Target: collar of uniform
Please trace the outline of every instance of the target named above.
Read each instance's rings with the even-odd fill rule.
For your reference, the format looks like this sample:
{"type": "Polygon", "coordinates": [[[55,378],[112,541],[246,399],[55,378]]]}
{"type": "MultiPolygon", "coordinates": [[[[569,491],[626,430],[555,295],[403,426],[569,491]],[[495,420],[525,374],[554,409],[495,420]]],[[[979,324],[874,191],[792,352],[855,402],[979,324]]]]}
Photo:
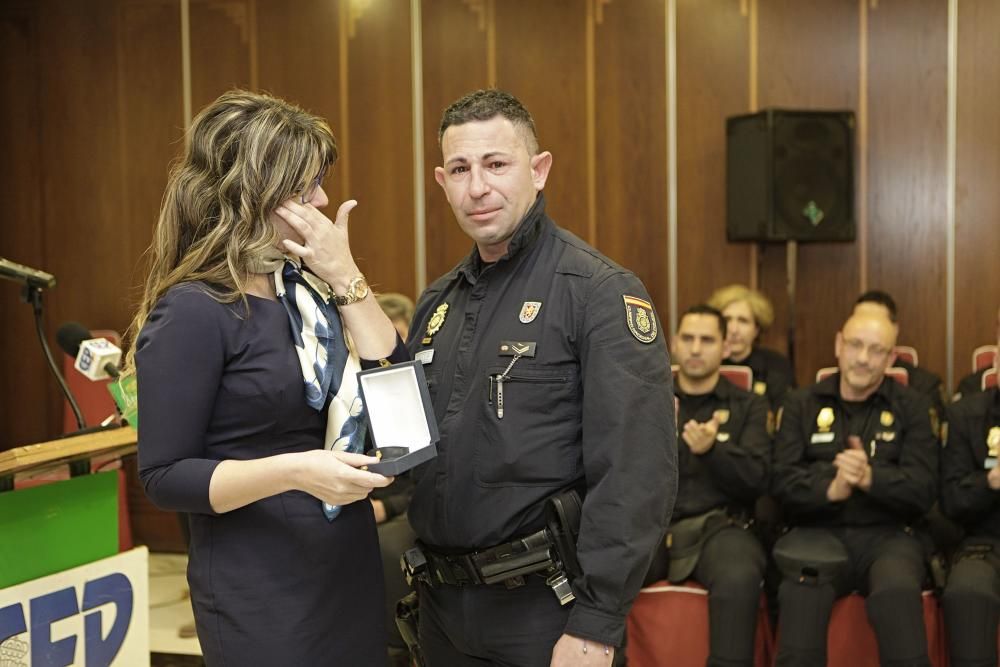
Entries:
{"type": "Polygon", "coordinates": [[[679,384],[675,381],[674,385],[675,393],[678,397],[696,397],[709,395],[722,400],[726,400],[730,398],[735,388],[736,387],[724,377],[720,375],[718,381],[712,390],[703,394],[687,394],[681,390],[679,384]]]}
{"type": "MultiPolygon", "coordinates": [[[[835,398],[839,400],[844,400],[840,393],[840,382],[841,373],[838,371],[820,382],[815,384],[813,389],[814,393],[820,396],[831,397],[835,398]]],[[[890,377],[883,377],[881,384],[869,398],[878,397],[890,403],[895,387],[891,386],[897,382],[890,377]]]]}
{"type": "MultiPolygon", "coordinates": [[[[506,254],[498,260],[498,263],[509,260],[526,248],[530,247],[539,236],[548,219],[545,214],[545,201],[544,194],[539,192],[534,203],[518,226],[511,238],[506,254]]],[[[459,271],[470,284],[475,284],[482,271],[488,264],[483,262],[477,247],[474,245],[470,253],[459,267],[459,271]]]]}

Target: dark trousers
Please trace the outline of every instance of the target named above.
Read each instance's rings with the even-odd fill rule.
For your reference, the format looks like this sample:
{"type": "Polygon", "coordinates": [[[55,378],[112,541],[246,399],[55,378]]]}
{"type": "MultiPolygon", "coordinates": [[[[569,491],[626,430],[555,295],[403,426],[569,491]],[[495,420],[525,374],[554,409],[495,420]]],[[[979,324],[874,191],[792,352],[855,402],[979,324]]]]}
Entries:
{"type": "Polygon", "coordinates": [[[395,622],[396,603],[411,592],[400,568],[400,557],[405,551],[413,546],[416,538],[405,514],[401,514],[377,526],[385,585],[387,635],[389,647],[395,649],[406,649],[395,622]]]}
{"type": "Polygon", "coordinates": [[[539,576],[527,576],[526,585],[508,590],[504,585],[458,586],[439,585],[435,587],[420,584],[419,638],[422,650],[429,667],[548,667],[554,646],[562,634],[572,605],[561,606],[553,592],[539,576]]]}
{"type": "Polygon", "coordinates": [[[813,667],[826,664],[826,644],[829,620],[834,600],[855,590],[866,596],[866,609],[878,643],[880,664],[886,667],[930,667],[923,616],[922,590],[926,575],[926,550],[919,539],[899,529],[887,527],[831,528],[830,531],[845,544],[850,560],[847,575],[834,583],[814,584],[784,578],[779,589],[780,613],[780,635],[776,665],[780,667],[798,666],[813,667]]]}
{"type": "Polygon", "coordinates": [[[993,553],[984,557],[964,557],[969,553],[960,551],[958,558],[951,571],[942,599],[952,667],[994,667],[998,664],[997,641],[997,632],[1000,621],[1000,573],[997,566],[1000,561],[1000,540],[984,540],[970,539],[963,546],[992,544],[993,553]]]}

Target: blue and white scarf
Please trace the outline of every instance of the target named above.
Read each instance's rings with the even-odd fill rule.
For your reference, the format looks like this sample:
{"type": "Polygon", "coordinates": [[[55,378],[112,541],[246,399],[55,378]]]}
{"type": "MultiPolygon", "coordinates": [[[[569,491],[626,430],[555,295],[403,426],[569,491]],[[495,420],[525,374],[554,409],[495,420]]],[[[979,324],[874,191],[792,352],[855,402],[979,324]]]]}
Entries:
{"type": "MultiPolygon", "coordinates": [[[[363,404],[358,389],[357,373],[361,370],[359,357],[347,338],[337,307],[332,301],[332,291],[328,284],[293,259],[285,256],[282,263],[273,272],[277,297],[286,309],[296,350],[303,376],[307,404],[315,410],[322,411],[329,403],[325,443],[327,450],[359,453],[363,451],[366,429],[363,404]]],[[[323,503],[323,512],[331,522],[339,514],[341,507],[323,503]]]]}

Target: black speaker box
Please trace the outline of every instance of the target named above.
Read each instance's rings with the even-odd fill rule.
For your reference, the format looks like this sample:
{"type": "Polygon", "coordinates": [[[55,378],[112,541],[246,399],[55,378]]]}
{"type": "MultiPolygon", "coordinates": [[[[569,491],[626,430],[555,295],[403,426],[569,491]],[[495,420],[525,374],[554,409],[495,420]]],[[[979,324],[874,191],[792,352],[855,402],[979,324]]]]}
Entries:
{"type": "Polygon", "coordinates": [[[767,109],[761,112],[727,118],[726,202],[727,216],[727,239],[732,241],[854,241],[856,232],[854,209],[854,113],[849,111],[814,111],[767,109]]]}

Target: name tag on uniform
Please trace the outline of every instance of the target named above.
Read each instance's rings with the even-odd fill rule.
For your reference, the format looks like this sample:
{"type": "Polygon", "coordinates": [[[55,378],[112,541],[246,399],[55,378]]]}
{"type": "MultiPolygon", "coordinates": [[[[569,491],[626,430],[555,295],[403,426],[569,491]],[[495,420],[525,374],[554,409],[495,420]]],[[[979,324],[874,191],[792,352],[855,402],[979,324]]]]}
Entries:
{"type": "Polygon", "coordinates": [[[515,356],[532,358],[535,357],[537,344],[535,341],[513,341],[505,340],[500,342],[498,353],[499,356],[515,356]]]}
{"type": "Polygon", "coordinates": [[[816,433],[812,434],[810,442],[813,444],[827,444],[833,442],[835,437],[835,433],[831,432],[827,432],[823,433],[816,433]]]}
{"type": "Polygon", "coordinates": [[[423,365],[427,365],[432,362],[435,350],[433,348],[419,351],[415,355],[415,360],[420,361],[423,365]]]}

